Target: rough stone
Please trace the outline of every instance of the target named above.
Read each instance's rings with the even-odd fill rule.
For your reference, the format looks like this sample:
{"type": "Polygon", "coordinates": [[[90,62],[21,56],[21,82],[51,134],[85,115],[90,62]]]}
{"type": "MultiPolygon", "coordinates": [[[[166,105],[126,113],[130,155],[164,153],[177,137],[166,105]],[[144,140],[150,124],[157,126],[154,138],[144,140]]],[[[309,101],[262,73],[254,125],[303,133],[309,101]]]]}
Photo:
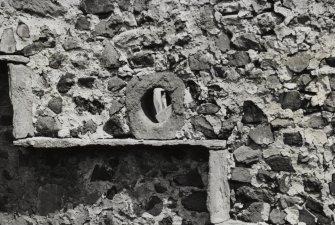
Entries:
{"type": "Polygon", "coordinates": [[[127,84],[126,82],[121,79],[117,77],[112,77],[112,78],[108,80],[108,85],[107,89],[112,92],[115,92],[120,90],[126,86],[127,84]]]}
{"type": "Polygon", "coordinates": [[[23,39],[30,38],[30,31],[28,25],[22,22],[19,22],[16,32],[19,37],[23,39]]]}
{"type": "Polygon", "coordinates": [[[111,181],[113,178],[113,176],[110,170],[109,172],[104,166],[96,165],[95,166],[91,174],[90,180],[91,182],[100,181],[111,181]]]}
{"type": "Polygon", "coordinates": [[[57,90],[62,94],[64,94],[68,92],[75,84],[75,75],[70,73],[66,73],[68,74],[62,76],[59,81],[57,85],[57,90]]]}
{"type": "Polygon", "coordinates": [[[204,117],[200,116],[193,116],[191,119],[191,124],[193,125],[194,129],[201,132],[208,138],[216,138],[217,136],[214,131],[214,129],[210,123],[204,117]]]}
{"type": "Polygon", "coordinates": [[[135,68],[150,67],[154,66],[155,62],[153,55],[151,52],[143,51],[141,52],[139,52],[131,56],[130,61],[133,67],[135,68]]]}
{"type": "Polygon", "coordinates": [[[317,129],[321,129],[328,125],[328,121],[324,118],[323,119],[322,115],[313,115],[303,124],[307,127],[317,129]]]}
{"type": "Polygon", "coordinates": [[[101,62],[102,66],[103,66],[107,68],[117,68],[121,66],[121,64],[119,61],[120,56],[115,47],[108,42],[107,42],[101,56],[101,62]]]}
{"type": "Polygon", "coordinates": [[[201,52],[199,52],[195,54],[189,56],[189,65],[191,70],[199,71],[202,70],[208,70],[210,69],[210,65],[205,53],[201,52]]]}
{"type": "Polygon", "coordinates": [[[195,169],[186,174],[180,175],[173,178],[175,179],[173,179],[176,184],[180,186],[191,186],[198,187],[200,188],[204,186],[202,179],[198,171],[198,170],[195,169]]]}
{"type": "Polygon", "coordinates": [[[103,128],[103,130],[107,133],[111,135],[115,138],[118,138],[126,136],[126,132],[124,131],[122,121],[117,116],[113,116],[106,122],[103,128]]]}
{"type": "Polygon", "coordinates": [[[120,111],[123,106],[119,101],[112,100],[114,101],[111,102],[111,106],[109,110],[109,115],[112,116],[118,112],[120,111]]]}
{"type": "Polygon", "coordinates": [[[49,66],[54,69],[59,69],[62,65],[62,64],[66,59],[67,58],[64,54],[58,53],[54,53],[56,54],[51,55],[49,59],[49,66]]]}
{"type": "Polygon", "coordinates": [[[183,198],[181,202],[185,209],[192,211],[201,212],[207,212],[206,202],[207,198],[207,193],[204,191],[192,191],[192,193],[184,198],[183,198]]]}
{"type": "Polygon", "coordinates": [[[55,97],[53,98],[48,102],[48,106],[54,113],[59,114],[62,112],[63,100],[61,97],[55,97]]]}
{"type": "Polygon", "coordinates": [[[45,47],[43,44],[44,43],[38,42],[33,42],[33,43],[25,47],[24,48],[22,51],[24,56],[31,56],[36,54],[42,51],[45,47]]]}
{"type": "Polygon", "coordinates": [[[295,55],[287,59],[286,64],[289,69],[294,72],[299,73],[303,71],[308,67],[311,57],[308,53],[302,52],[303,53],[298,53],[295,55]]]}
{"type": "Polygon", "coordinates": [[[257,144],[262,145],[266,145],[270,144],[274,142],[274,139],[272,131],[270,125],[260,125],[250,131],[249,133],[249,137],[257,144]]]}
{"type": "Polygon", "coordinates": [[[29,58],[23,56],[17,55],[0,55],[0,62],[13,63],[27,64],[30,60],[29,58]]]}
{"type": "Polygon", "coordinates": [[[14,35],[13,29],[11,28],[6,28],[8,29],[4,29],[4,30],[1,37],[0,46],[0,52],[6,53],[8,54],[16,52],[16,41],[14,35]]]}
{"type": "Polygon", "coordinates": [[[233,153],[236,160],[238,162],[246,164],[249,164],[257,162],[261,157],[262,154],[260,150],[254,150],[249,147],[245,146],[240,146],[242,147],[237,148],[233,153]]]}
{"type": "Polygon", "coordinates": [[[57,137],[58,133],[59,129],[60,130],[57,122],[55,118],[48,116],[41,116],[37,118],[36,127],[37,133],[40,135],[50,137],[57,137]]]}
{"type": "Polygon", "coordinates": [[[93,100],[84,99],[84,98],[78,96],[73,98],[76,105],[76,110],[81,114],[83,113],[81,112],[87,111],[94,115],[99,114],[101,114],[102,110],[105,108],[103,104],[99,101],[95,99],[93,100]]]}
{"type": "Polygon", "coordinates": [[[146,206],[146,211],[152,215],[155,216],[157,216],[162,212],[163,208],[163,202],[160,198],[156,196],[152,196],[148,202],[146,206]]]}
{"type": "Polygon", "coordinates": [[[332,112],[335,112],[335,92],[331,92],[328,96],[325,102],[324,101],[325,110],[332,112]]]}
{"type": "Polygon", "coordinates": [[[79,40],[73,37],[68,37],[70,38],[66,38],[63,43],[62,46],[66,51],[75,50],[73,49],[78,49],[82,46],[80,46],[79,40]]]}
{"type": "Polygon", "coordinates": [[[222,127],[219,133],[219,134],[218,138],[220,139],[224,139],[226,140],[231,136],[232,132],[233,131],[236,124],[235,120],[229,119],[222,122],[222,127]]]}
{"type": "Polygon", "coordinates": [[[317,193],[321,191],[322,187],[322,184],[320,180],[314,177],[306,177],[303,182],[304,184],[304,190],[307,192],[313,193],[317,193]]]}
{"type": "Polygon", "coordinates": [[[268,203],[258,202],[254,202],[245,210],[242,211],[242,218],[244,221],[251,222],[263,222],[268,220],[270,211],[270,206],[268,203]]]}
{"type": "Polygon", "coordinates": [[[229,50],[230,50],[230,40],[227,34],[223,33],[222,33],[215,39],[215,43],[218,48],[223,52],[225,52],[229,50]]]}
{"type": "Polygon", "coordinates": [[[85,135],[87,133],[95,133],[97,129],[97,124],[91,119],[92,120],[84,121],[84,124],[81,131],[83,135],[84,134],[85,135]]]}
{"type": "Polygon", "coordinates": [[[315,225],[317,224],[316,221],[317,220],[315,216],[310,212],[306,209],[303,209],[299,211],[299,220],[300,222],[304,222],[307,225],[315,225]]]}
{"type": "Polygon", "coordinates": [[[294,121],[291,119],[284,119],[278,118],[272,121],[271,122],[272,127],[275,131],[276,130],[284,128],[290,127],[294,128],[295,126],[294,121]]]}
{"type": "Polygon", "coordinates": [[[197,110],[198,115],[199,114],[203,114],[208,115],[217,113],[220,109],[220,107],[215,104],[211,103],[205,103],[201,105],[200,105],[197,110]]]}
{"type": "Polygon", "coordinates": [[[303,144],[303,140],[301,135],[300,132],[293,132],[295,133],[291,132],[293,133],[285,133],[283,134],[283,138],[284,144],[292,146],[301,147],[303,144]]]}
{"type": "Polygon", "coordinates": [[[269,219],[273,224],[285,224],[285,218],[287,215],[285,212],[279,209],[273,209],[270,214],[269,219]]]}
{"type": "Polygon", "coordinates": [[[242,123],[249,124],[258,124],[267,122],[267,118],[263,111],[256,105],[251,101],[245,101],[243,105],[243,112],[242,123]]]}
{"type": "Polygon", "coordinates": [[[240,167],[235,167],[231,169],[231,180],[234,181],[242,182],[246,183],[250,183],[252,178],[252,176],[249,169],[248,168],[240,167]]]}
{"type": "Polygon", "coordinates": [[[232,42],[237,48],[238,50],[247,51],[250,49],[252,49],[256,51],[263,51],[264,49],[264,48],[260,43],[260,42],[256,36],[255,34],[251,33],[245,33],[247,34],[243,34],[236,37],[233,37],[232,42]]]}
{"type": "Polygon", "coordinates": [[[87,88],[92,88],[94,87],[94,83],[96,80],[96,78],[94,77],[81,77],[83,78],[78,78],[78,82],[79,86],[87,88]]]}
{"type": "Polygon", "coordinates": [[[295,172],[294,168],[292,167],[292,163],[290,158],[289,157],[285,157],[280,155],[273,155],[275,156],[270,156],[270,157],[265,159],[266,163],[270,166],[272,170],[279,172],[282,171],[291,172],[295,172]]]}
{"type": "Polygon", "coordinates": [[[34,75],[32,70],[27,67],[23,65],[8,64],[10,85],[10,97],[14,112],[13,117],[13,134],[16,139],[25,138],[29,136],[33,136],[34,132],[33,120],[32,108],[33,110],[33,105],[32,98],[33,100],[32,91],[32,78],[34,75]]]}
{"type": "Polygon", "coordinates": [[[38,15],[44,17],[48,15],[53,16],[57,16],[64,15],[66,12],[66,8],[56,1],[50,1],[42,2],[38,0],[14,0],[16,1],[11,1],[11,6],[18,10],[38,15]]]}
{"type": "Polygon", "coordinates": [[[64,190],[60,185],[54,184],[47,184],[39,187],[38,191],[38,195],[37,210],[40,215],[45,216],[50,213],[55,213],[56,211],[61,209],[62,205],[62,198],[64,191],[64,190]]]}
{"type": "Polygon", "coordinates": [[[91,24],[89,20],[86,16],[79,16],[77,20],[75,26],[76,29],[84,31],[90,30],[90,26],[91,24]]]}
{"type": "Polygon", "coordinates": [[[108,0],[83,0],[81,3],[81,9],[85,12],[91,14],[105,14],[113,11],[114,9],[113,2],[108,0]]]}
{"type": "Polygon", "coordinates": [[[290,109],[294,111],[295,111],[301,108],[302,104],[301,96],[299,92],[297,91],[288,91],[290,92],[285,92],[280,94],[279,97],[279,101],[283,109],[290,109]]]}
{"type": "Polygon", "coordinates": [[[247,65],[249,62],[250,64],[250,58],[247,52],[243,51],[238,51],[232,54],[228,55],[229,65],[239,67],[247,65]]]}
{"type": "Polygon", "coordinates": [[[237,197],[238,197],[241,199],[255,202],[256,201],[263,201],[272,204],[273,204],[275,200],[274,196],[276,195],[274,193],[268,190],[263,188],[264,189],[255,188],[247,186],[244,186],[237,188],[236,193],[237,197]]]}

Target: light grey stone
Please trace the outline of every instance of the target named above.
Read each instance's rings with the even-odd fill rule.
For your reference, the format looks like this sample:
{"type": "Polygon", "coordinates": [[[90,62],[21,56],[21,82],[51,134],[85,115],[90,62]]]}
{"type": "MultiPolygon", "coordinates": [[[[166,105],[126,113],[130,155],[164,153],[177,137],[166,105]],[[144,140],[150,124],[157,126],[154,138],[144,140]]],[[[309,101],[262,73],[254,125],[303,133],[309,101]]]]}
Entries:
{"type": "Polygon", "coordinates": [[[0,48],[0,52],[9,53],[14,53],[16,50],[16,41],[14,35],[13,29],[11,28],[6,28],[8,29],[4,29],[4,30],[1,37],[0,48]]]}

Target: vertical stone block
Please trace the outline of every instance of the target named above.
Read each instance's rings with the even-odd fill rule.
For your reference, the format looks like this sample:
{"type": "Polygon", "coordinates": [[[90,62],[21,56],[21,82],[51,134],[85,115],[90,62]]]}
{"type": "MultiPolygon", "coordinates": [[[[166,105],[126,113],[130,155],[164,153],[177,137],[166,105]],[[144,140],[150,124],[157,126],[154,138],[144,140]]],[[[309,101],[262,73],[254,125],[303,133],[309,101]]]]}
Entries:
{"type": "Polygon", "coordinates": [[[228,181],[228,159],[227,161],[228,154],[226,150],[222,150],[218,151],[210,150],[209,163],[208,186],[207,208],[210,214],[210,219],[212,224],[218,224],[229,220],[230,218],[229,214],[230,208],[230,191],[228,181]]]}
{"type": "Polygon", "coordinates": [[[32,117],[32,98],[33,100],[32,92],[32,80],[31,80],[33,72],[31,69],[23,65],[8,64],[9,69],[10,97],[12,104],[14,113],[13,118],[13,132],[14,138],[18,139],[25,138],[29,136],[33,136],[34,132],[32,117]]]}

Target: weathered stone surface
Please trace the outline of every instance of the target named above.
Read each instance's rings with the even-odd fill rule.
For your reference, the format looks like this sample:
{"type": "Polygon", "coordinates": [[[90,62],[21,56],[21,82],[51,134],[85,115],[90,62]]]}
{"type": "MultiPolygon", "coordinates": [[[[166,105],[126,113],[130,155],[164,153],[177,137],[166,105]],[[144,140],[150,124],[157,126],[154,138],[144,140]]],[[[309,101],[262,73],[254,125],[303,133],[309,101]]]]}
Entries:
{"type": "Polygon", "coordinates": [[[230,50],[230,40],[227,34],[223,33],[222,33],[215,39],[215,43],[218,48],[223,52],[225,52],[229,50],[230,50]]]}
{"type": "Polygon", "coordinates": [[[189,56],[189,65],[192,71],[193,70],[197,71],[202,70],[208,70],[210,69],[210,65],[205,53],[201,52],[199,52],[195,54],[189,56]]]}
{"type": "Polygon", "coordinates": [[[194,129],[201,132],[208,138],[216,138],[217,136],[214,131],[214,129],[211,124],[207,121],[205,117],[199,116],[193,116],[191,119],[191,124],[193,125],[194,129]]]}
{"type": "Polygon", "coordinates": [[[85,16],[79,16],[77,20],[75,26],[76,29],[84,31],[86,30],[90,30],[91,23],[90,23],[89,19],[85,16]]]}
{"type": "Polygon", "coordinates": [[[203,191],[192,191],[192,193],[184,198],[183,198],[181,202],[185,209],[192,211],[201,212],[207,212],[206,202],[207,198],[207,193],[203,191]]]}
{"type": "Polygon", "coordinates": [[[263,222],[268,220],[270,211],[270,206],[268,203],[258,202],[254,202],[245,210],[242,211],[242,218],[244,221],[251,222],[263,222]]]}
{"type": "Polygon", "coordinates": [[[95,133],[97,129],[97,124],[91,119],[92,120],[84,121],[84,125],[82,126],[81,133],[85,135],[85,134],[90,133],[95,133]]]}
{"type": "Polygon", "coordinates": [[[280,94],[279,97],[279,101],[283,109],[290,109],[294,111],[295,111],[301,108],[302,102],[300,93],[297,91],[291,91],[289,92],[285,92],[280,94]]]}
{"type": "Polygon", "coordinates": [[[256,105],[251,101],[245,101],[243,105],[243,112],[242,123],[249,124],[258,124],[262,123],[267,122],[267,118],[263,111],[256,105]]]}
{"type": "Polygon", "coordinates": [[[303,209],[299,211],[299,221],[302,222],[303,222],[307,225],[316,225],[317,223],[316,224],[317,219],[313,214],[306,209],[303,209]]]}
{"type": "Polygon", "coordinates": [[[243,200],[256,201],[260,201],[269,203],[273,204],[275,200],[274,196],[276,195],[272,192],[266,189],[253,188],[248,186],[243,186],[238,188],[237,187],[236,193],[237,197],[243,199],[243,200]]]}
{"type": "Polygon", "coordinates": [[[200,188],[204,186],[201,176],[197,170],[195,169],[186,174],[180,175],[173,178],[175,179],[173,179],[176,184],[182,186],[189,186],[200,187],[200,188]]]}
{"type": "Polygon", "coordinates": [[[0,47],[0,52],[7,53],[12,53],[16,52],[16,41],[14,35],[13,29],[11,28],[7,28],[6,30],[5,28],[1,36],[0,47]]]}
{"type": "Polygon", "coordinates": [[[155,61],[153,56],[152,52],[142,51],[137,53],[132,56],[131,55],[130,62],[131,62],[133,67],[137,68],[146,67],[150,67],[154,66],[155,61]]]}
{"type": "Polygon", "coordinates": [[[81,9],[85,12],[91,14],[105,14],[113,11],[114,9],[113,2],[109,0],[83,0],[81,3],[81,9]]]}
{"type": "Polygon", "coordinates": [[[236,122],[231,119],[229,119],[222,122],[222,127],[218,136],[219,139],[223,139],[227,140],[231,135],[234,128],[236,124],[236,122]]]}
{"type": "Polygon", "coordinates": [[[237,162],[245,163],[246,164],[250,164],[256,162],[260,159],[262,154],[260,150],[254,150],[249,147],[245,146],[241,146],[233,152],[235,158],[237,162]]]}
{"type": "Polygon", "coordinates": [[[197,110],[197,113],[200,114],[213,114],[217,113],[220,109],[220,107],[215,104],[211,103],[205,103],[201,105],[200,105],[197,110]]]}
{"type": "Polygon", "coordinates": [[[29,0],[15,0],[10,2],[11,6],[18,10],[19,10],[41,16],[51,15],[49,16],[58,16],[62,15],[66,13],[66,9],[61,4],[56,1],[49,1],[29,0]]]}
{"type": "Polygon", "coordinates": [[[208,184],[207,191],[208,195],[207,200],[207,207],[210,214],[210,221],[215,224],[217,224],[228,220],[230,217],[229,213],[230,209],[230,190],[228,182],[228,169],[227,165],[228,159],[227,160],[228,155],[227,151],[222,150],[216,151],[210,150],[209,163],[208,184]]]}
{"type": "Polygon", "coordinates": [[[47,184],[38,188],[38,196],[37,209],[39,214],[43,216],[44,216],[50,213],[55,213],[56,211],[61,209],[62,205],[62,198],[64,191],[64,190],[60,185],[54,184],[47,184]]]}
{"type": "Polygon", "coordinates": [[[43,44],[44,43],[38,42],[33,42],[33,43],[25,47],[22,51],[24,56],[31,56],[36,54],[42,51],[45,47],[43,44]]]}
{"type": "Polygon", "coordinates": [[[83,78],[78,78],[78,85],[82,87],[88,88],[92,88],[94,87],[94,83],[96,80],[96,78],[94,77],[81,77],[83,78]]]}
{"type": "Polygon", "coordinates": [[[108,42],[107,42],[104,49],[102,53],[101,60],[102,67],[103,66],[107,68],[117,68],[121,66],[121,64],[119,61],[120,56],[115,47],[108,42]]]}
{"type": "Polygon", "coordinates": [[[304,125],[307,127],[317,129],[321,129],[328,125],[328,121],[324,118],[323,119],[322,115],[313,115],[306,121],[305,121],[304,125]]]}
{"type": "Polygon", "coordinates": [[[295,172],[294,168],[292,167],[292,163],[290,158],[289,157],[285,157],[280,155],[273,155],[275,156],[270,156],[270,157],[265,159],[266,163],[270,166],[272,170],[279,172],[279,171],[294,172],[295,172]]]}
{"type": "Polygon", "coordinates": [[[120,90],[126,86],[128,84],[120,78],[116,77],[112,77],[112,78],[108,80],[108,85],[107,89],[112,92],[115,92],[120,90]]]}
{"type": "Polygon", "coordinates": [[[274,142],[274,139],[272,131],[270,125],[260,125],[250,131],[249,133],[249,137],[257,144],[262,145],[266,145],[270,144],[274,142]]]}
{"type": "Polygon", "coordinates": [[[109,115],[111,116],[115,114],[120,111],[123,106],[119,101],[112,100],[114,101],[111,102],[111,106],[109,110],[109,115]]]}
{"type": "Polygon", "coordinates": [[[291,119],[284,119],[278,118],[272,121],[271,122],[272,127],[274,130],[290,127],[294,128],[295,126],[294,121],[291,119]]]}
{"type": "Polygon", "coordinates": [[[103,130],[107,133],[111,135],[115,138],[123,137],[126,136],[126,132],[124,131],[122,122],[119,117],[115,116],[113,116],[106,122],[103,128],[103,130]]]}
{"type": "Polygon", "coordinates": [[[100,101],[95,99],[93,100],[84,99],[84,98],[78,96],[73,98],[76,105],[76,110],[81,114],[85,111],[87,111],[94,115],[99,114],[101,114],[102,111],[105,107],[100,101]]]}
{"type": "Polygon", "coordinates": [[[68,74],[62,76],[59,81],[57,85],[57,90],[62,94],[64,94],[68,92],[72,87],[75,83],[75,75],[70,73],[66,73],[68,74]]]}
{"type": "Polygon", "coordinates": [[[285,217],[288,215],[283,211],[282,211],[279,209],[273,209],[270,214],[269,219],[272,223],[277,224],[285,224],[285,217]]]}
{"type": "Polygon", "coordinates": [[[334,91],[330,93],[327,98],[325,102],[324,101],[325,109],[326,110],[331,112],[335,112],[335,93],[334,91]]]}
{"type": "Polygon", "coordinates": [[[248,65],[246,64],[250,63],[250,58],[247,52],[243,51],[238,51],[232,54],[228,55],[229,65],[233,66],[237,66],[238,67],[248,65]]]}
{"type": "Polygon", "coordinates": [[[80,49],[81,47],[78,39],[77,39],[73,37],[69,37],[65,39],[62,45],[63,48],[67,51],[73,50],[76,49],[80,49]]]}
{"type": "Polygon", "coordinates": [[[263,51],[264,49],[264,48],[260,43],[259,39],[257,38],[255,34],[251,33],[245,33],[247,34],[243,34],[236,37],[233,37],[232,42],[237,48],[238,50],[247,51],[250,49],[252,49],[258,51],[263,51]]]}
{"type": "Polygon", "coordinates": [[[299,73],[303,71],[308,67],[311,57],[308,53],[304,53],[298,53],[295,55],[287,59],[286,64],[291,71],[299,73]]]}
{"type": "Polygon", "coordinates": [[[48,116],[41,116],[37,118],[36,127],[37,133],[40,135],[50,137],[57,137],[58,133],[58,132],[60,129],[57,122],[55,118],[48,116]]]}
{"type": "Polygon", "coordinates": [[[30,61],[29,58],[23,56],[17,55],[0,55],[0,62],[17,63],[27,64],[30,61]]]}
{"type": "Polygon", "coordinates": [[[304,186],[304,190],[307,192],[316,193],[320,192],[322,188],[322,184],[320,180],[318,178],[312,177],[305,177],[303,181],[304,186]]]}
{"type": "Polygon", "coordinates": [[[231,180],[234,181],[249,183],[251,182],[252,176],[249,169],[248,168],[240,167],[233,167],[235,168],[231,168],[231,180]]]}
{"type": "Polygon", "coordinates": [[[10,80],[10,95],[11,101],[13,108],[14,113],[13,118],[13,134],[16,139],[25,138],[29,136],[33,136],[34,132],[32,110],[33,105],[32,98],[33,100],[32,91],[32,76],[34,76],[33,71],[24,65],[20,65],[8,64],[10,80]]]}
{"type": "Polygon", "coordinates": [[[131,81],[128,83],[126,91],[126,106],[128,110],[129,125],[132,133],[136,138],[143,139],[174,139],[178,130],[184,125],[184,104],[183,106],[185,86],[182,80],[172,73],[161,72],[163,73],[150,74],[139,77],[133,77],[131,81]],[[172,111],[170,118],[163,123],[157,123],[150,119],[144,110],[147,110],[153,107],[152,102],[150,106],[144,96],[147,96],[148,90],[151,90],[159,85],[170,95],[172,111]]]}
{"type": "Polygon", "coordinates": [[[162,212],[163,208],[163,202],[160,198],[156,196],[152,196],[148,202],[146,206],[146,211],[152,215],[155,216],[157,216],[162,212]]]}
{"type": "Polygon", "coordinates": [[[52,98],[48,103],[48,106],[54,113],[59,114],[62,112],[63,99],[60,97],[56,97],[52,98]]]}
{"type": "Polygon", "coordinates": [[[100,181],[111,181],[113,179],[112,172],[113,171],[108,171],[104,166],[96,165],[95,166],[91,174],[90,180],[91,182],[100,181]]]}
{"type": "Polygon", "coordinates": [[[59,69],[62,65],[63,61],[65,61],[67,57],[63,54],[59,53],[54,53],[56,54],[51,55],[49,59],[49,66],[54,69],[59,69]]]}
{"type": "Polygon", "coordinates": [[[19,22],[16,32],[19,37],[23,39],[31,37],[30,36],[30,31],[28,25],[22,22],[19,22]]]}
{"type": "Polygon", "coordinates": [[[294,146],[299,147],[301,147],[303,144],[303,140],[301,135],[300,132],[296,132],[292,133],[284,133],[283,136],[283,140],[286,145],[294,146]]]}

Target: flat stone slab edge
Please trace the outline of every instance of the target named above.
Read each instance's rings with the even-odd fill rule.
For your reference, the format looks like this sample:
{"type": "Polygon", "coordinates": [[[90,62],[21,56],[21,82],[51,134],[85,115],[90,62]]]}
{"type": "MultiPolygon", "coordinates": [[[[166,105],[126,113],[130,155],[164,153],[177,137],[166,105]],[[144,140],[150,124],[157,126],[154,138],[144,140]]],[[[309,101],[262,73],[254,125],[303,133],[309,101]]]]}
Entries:
{"type": "Polygon", "coordinates": [[[226,148],[226,140],[148,140],[126,139],[99,139],[91,140],[76,138],[60,138],[38,137],[34,137],[32,138],[20,139],[13,142],[15,146],[29,147],[40,148],[63,148],[83,146],[101,145],[102,146],[115,146],[113,147],[122,146],[140,146],[138,145],[147,146],[154,146],[158,147],[167,146],[199,146],[207,148],[213,150],[222,150],[226,148]]]}

